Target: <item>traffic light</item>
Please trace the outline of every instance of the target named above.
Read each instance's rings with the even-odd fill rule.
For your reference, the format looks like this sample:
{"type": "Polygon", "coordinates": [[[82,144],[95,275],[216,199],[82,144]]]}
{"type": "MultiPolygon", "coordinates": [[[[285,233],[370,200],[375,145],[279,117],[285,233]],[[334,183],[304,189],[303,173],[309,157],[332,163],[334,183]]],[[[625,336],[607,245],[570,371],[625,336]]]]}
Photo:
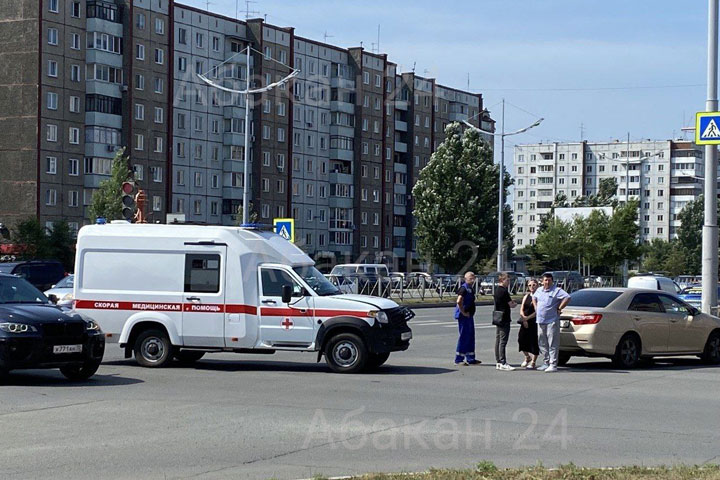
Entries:
{"type": "Polygon", "coordinates": [[[135,186],[134,182],[128,182],[130,181],[122,183],[122,214],[123,218],[129,221],[132,221],[135,214],[135,201],[134,196],[135,190],[135,186]]]}

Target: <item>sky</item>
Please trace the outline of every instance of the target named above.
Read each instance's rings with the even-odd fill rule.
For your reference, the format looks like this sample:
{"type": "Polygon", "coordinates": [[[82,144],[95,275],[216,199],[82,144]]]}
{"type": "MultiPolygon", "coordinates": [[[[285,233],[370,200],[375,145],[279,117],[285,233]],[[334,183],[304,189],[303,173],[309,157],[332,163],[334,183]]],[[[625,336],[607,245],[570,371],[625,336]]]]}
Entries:
{"type": "MultiPolygon", "coordinates": [[[[483,94],[485,105],[501,127],[501,101],[505,99],[506,131],[521,129],[543,116],[543,124],[527,133],[506,139],[506,162],[511,164],[513,144],[581,140],[604,141],[630,136],[632,140],[683,138],[682,127],[693,125],[694,112],[704,109],[706,94],[707,0],[534,0],[416,1],[260,0],[249,4],[256,18],[267,14],[267,22],[280,26],[294,26],[296,35],[323,41],[345,47],[365,46],[369,51],[377,41],[377,30],[380,23],[380,51],[404,71],[415,69],[416,74],[437,79],[440,84],[465,89],[469,86],[472,92],[483,94]]],[[[235,18],[237,0],[211,0],[209,10],[235,18]]],[[[178,0],[182,3],[205,9],[208,2],[197,0],[178,0]]],[[[238,0],[241,20],[245,18],[246,2],[238,0]]]]}

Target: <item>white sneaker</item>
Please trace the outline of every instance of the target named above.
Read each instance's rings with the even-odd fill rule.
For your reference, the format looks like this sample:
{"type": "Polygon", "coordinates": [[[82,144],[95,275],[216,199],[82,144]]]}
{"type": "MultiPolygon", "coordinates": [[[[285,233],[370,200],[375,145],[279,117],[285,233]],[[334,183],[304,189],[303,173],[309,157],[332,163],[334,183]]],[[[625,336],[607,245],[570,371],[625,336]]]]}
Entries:
{"type": "Polygon", "coordinates": [[[530,363],[526,360],[525,360],[521,363],[520,367],[523,368],[527,367],[529,364],[530,363]]]}
{"type": "Polygon", "coordinates": [[[500,366],[500,370],[505,371],[514,371],[515,369],[515,368],[508,364],[503,364],[500,366]]]}
{"type": "Polygon", "coordinates": [[[502,370],[502,364],[498,363],[496,363],[496,370],[502,370]]]}
{"type": "Polygon", "coordinates": [[[558,371],[557,367],[553,366],[550,366],[545,369],[544,368],[545,373],[557,372],[558,371]]]}
{"type": "Polygon", "coordinates": [[[549,369],[549,365],[545,364],[539,367],[537,367],[537,370],[540,371],[545,371],[548,367],[549,369]]]}

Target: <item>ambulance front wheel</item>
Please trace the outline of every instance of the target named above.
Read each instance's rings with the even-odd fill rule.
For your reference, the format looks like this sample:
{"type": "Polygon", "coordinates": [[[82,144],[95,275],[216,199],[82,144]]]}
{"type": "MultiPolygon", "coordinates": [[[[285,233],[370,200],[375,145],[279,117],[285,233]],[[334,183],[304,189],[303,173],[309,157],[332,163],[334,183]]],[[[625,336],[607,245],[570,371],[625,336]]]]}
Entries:
{"type": "Polygon", "coordinates": [[[173,347],[168,336],[164,331],[152,329],[153,330],[147,330],[139,334],[135,342],[134,349],[135,360],[142,366],[147,367],[162,367],[168,365],[173,357],[173,347]]]}
{"type": "Polygon", "coordinates": [[[332,337],[326,344],[325,353],[326,361],[331,370],[337,373],[356,373],[362,371],[366,367],[369,355],[364,342],[358,335],[351,333],[342,333],[332,337]]]}

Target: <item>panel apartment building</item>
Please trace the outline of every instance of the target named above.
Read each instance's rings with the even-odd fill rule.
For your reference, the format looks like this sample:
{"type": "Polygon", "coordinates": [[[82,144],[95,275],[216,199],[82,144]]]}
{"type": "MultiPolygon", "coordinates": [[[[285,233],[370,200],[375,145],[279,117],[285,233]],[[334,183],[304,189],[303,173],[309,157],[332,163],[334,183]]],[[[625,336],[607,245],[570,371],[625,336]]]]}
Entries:
{"type": "Polygon", "coordinates": [[[542,217],[549,214],[555,197],[560,194],[565,195],[571,204],[577,197],[597,194],[600,181],[605,178],[615,178],[618,185],[616,197],[622,205],[627,199],[639,200],[639,224],[641,241],[650,241],[657,238],[667,241],[677,237],[678,215],[684,206],[701,194],[704,174],[703,150],[689,141],[631,141],[628,149],[628,143],[618,140],[611,142],[592,142],[533,144],[517,145],[514,150],[514,191],[513,206],[515,225],[515,248],[519,249],[535,243],[542,217]]]}
{"type": "Polygon", "coordinates": [[[312,256],[328,256],[341,260],[396,261],[396,267],[405,270],[415,260],[411,190],[419,172],[442,140],[447,123],[465,120],[492,132],[495,123],[484,108],[482,96],[437,84],[435,80],[399,71],[386,55],[369,52],[360,47],[346,49],[295,35],[295,28],[274,26],[260,19],[241,21],[166,0],[21,0],[0,9],[0,58],[5,66],[0,72],[0,131],[3,153],[0,158],[0,222],[9,223],[34,215],[47,224],[66,218],[75,229],[88,221],[87,209],[93,192],[108,175],[115,150],[124,146],[141,187],[147,192],[149,221],[165,221],[167,213],[184,214],[188,222],[237,225],[245,186],[243,164],[246,134],[250,152],[249,193],[258,222],[269,223],[276,217],[293,217],[296,221],[296,242],[312,256]],[[204,83],[197,74],[205,74],[213,83],[235,90],[244,90],[248,74],[254,89],[286,77],[291,67],[300,71],[295,79],[251,99],[250,125],[245,125],[245,97],[204,83]],[[254,49],[248,63],[243,50],[249,45],[254,49]]]}

